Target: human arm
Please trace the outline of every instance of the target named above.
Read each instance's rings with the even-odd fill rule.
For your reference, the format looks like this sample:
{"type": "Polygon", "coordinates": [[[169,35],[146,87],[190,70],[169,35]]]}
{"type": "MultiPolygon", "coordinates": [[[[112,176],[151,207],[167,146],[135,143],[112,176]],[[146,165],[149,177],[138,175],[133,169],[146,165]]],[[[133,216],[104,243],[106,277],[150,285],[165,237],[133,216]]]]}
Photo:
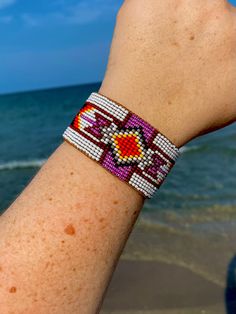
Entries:
{"type": "MultiPolygon", "coordinates": [[[[26,189],[0,219],[0,257],[1,273],[0,302],[2,313],[71,313],[96,313],[115,264],[143,204],[143,199],[131,188],[111,175],[102,168],[69,145],[65,142],[57,150],[26,189]]],[[[201,133],[223,126],[235,120],[235,64],[235,14],[223,5],[223,1],[202,1],[184,1],[176,8],[176,2],[137,1],[126,1],[119,15],[107,73],[100,91],[125,105],[155,126],[177,145],[181,146],[201,133]],[[191,14],[196,19],[188,19],[191,14]]]]}

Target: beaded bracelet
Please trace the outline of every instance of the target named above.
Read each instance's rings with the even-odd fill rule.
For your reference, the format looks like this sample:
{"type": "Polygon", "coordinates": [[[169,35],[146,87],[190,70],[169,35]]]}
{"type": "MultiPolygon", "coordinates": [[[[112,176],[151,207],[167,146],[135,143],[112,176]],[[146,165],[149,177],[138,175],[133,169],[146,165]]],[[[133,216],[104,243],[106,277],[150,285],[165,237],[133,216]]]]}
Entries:
{"type": "Polygon", "coordinates": [[[146,198],[151,198],[163,182],[165,178],[170,171],[179,155],[179,149],[173,144],[162,134],[148,123],[138,116],[123,106],[98,93],[92,93],[84,105],[63,134],[64,139],[92,159],[96,161],[114,175],[118,177],[129,184],[146,198]]]}

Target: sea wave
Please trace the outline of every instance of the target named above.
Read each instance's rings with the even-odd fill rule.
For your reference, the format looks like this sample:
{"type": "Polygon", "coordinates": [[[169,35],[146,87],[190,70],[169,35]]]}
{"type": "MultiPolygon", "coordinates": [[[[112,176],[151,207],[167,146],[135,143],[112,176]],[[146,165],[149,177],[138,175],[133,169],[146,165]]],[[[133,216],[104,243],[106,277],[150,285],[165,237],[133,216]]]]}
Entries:
{"type": "Polygon", "coordinates": [[[225,274],[229,264],[235,254],[235,234],[236,215],[235,206],[218,206],[207,207],[203,210],[187,210],[179,214],[175,210],[161,211],[150,214],[143,212],[140,217],[123,253],[123,259],[130,260],[159,261],[184,267],[206,279],[220,286],[225,287],[225,274]]]}
{"type": "Polygon", "coordinates": [[[180,152],[181,154],[202,153],[202,152],[213,153],[221,154],[231,156],[235,156],[236,154],[236,148],[228,145],[229,144],[226,144],[222,146],[203,144],[204,145],[185,146],[184,146],[180,148],[180,152]]]}
{"type": "MultiPolygon", "coordinates": [[[[33,159],[31,160],[14,160],[6,162],[0,162],[0,171],[11,170],[19,169],[36,168],[40,168],[46,161],[46,159],[33,159]]],[[[199,147],[195,146],[191,146],[193,147],[182,147],[180,151],[183,153],[199,149],[199,147]]]]}
{"type": "Polygon", "coordinates": [[[180,148],[180,152],[181,154],[189,152],[201,150],[202,148],[202,146],[198,145],[194,145],[196,146],[184,146],[180,148]]]}
{"type": "Polygon", "coordinates": [[[44,159],[36,159],[32,160],[28,160],[16,161],[11,161],[3,163],[0,163],[0,171],[9,170],[21,169],[34,168],[39,168],[44,164],[46,160],[44,159]]]}
{"type": "MultiPolygon", "coordinates": [[[[28,168],[39,168],[45,163],[46,159],[33,159],[31,160],[15,160],[7,162],[0,162],[0,171],[9,170],[21,169],[28,168]]],[[[182,154],[197,153],[207,149],[209,151],[214,151],[214,149],[217,149],[219,154],[219,148],[209,147],[211,146],[205,145],[192,145],[188,146],[188,145],[180,148],[180,153],[182,154]]],[[[234,148],[226,147],[222,151],[221,149],[221,153],[228,154],[228,153],[232,154],[236,154],[236,150],[234,148]]]]}

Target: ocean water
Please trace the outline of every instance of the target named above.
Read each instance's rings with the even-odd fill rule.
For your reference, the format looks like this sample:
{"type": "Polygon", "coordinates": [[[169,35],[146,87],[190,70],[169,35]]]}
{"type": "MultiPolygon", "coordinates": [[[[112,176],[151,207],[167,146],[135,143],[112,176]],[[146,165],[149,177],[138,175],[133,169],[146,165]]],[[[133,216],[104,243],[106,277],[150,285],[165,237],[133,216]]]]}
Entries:
{"type": "MultiPolygon", "coordinates": [[[[228,268],[235,259],[236,217],[236,124],[224,129],[193,141],[181,149],[181,156],[164,184],[153,199],[146,202],[135,231],[132,235],[122,257],[127,259],[158,260],[176,264],[186,268],[220,285],[224,286],[228,271],[234,272],[228,268]]],[[[91,92],[98,90],[100,84],[94,84],[47,90],[6,95],[0,96],[0,201],[0,212],[4,211],[24,188],[51,154],[62,141],[62,134],[65,129],[91,92]]]]}
{"type": "MultiPolygon", "coordinates": [[[[62,141],[61,134],[72,119],[74,115],[83,104],[87,96],[93,91],[99,89],[99,84],[86,85],[55,89],[6,95],[0,96],[0,114],[1,118],[0,135],[0,210],[4,210],[16,197],[53,151],[62,141]]],[[[150,213],[165,209],[173,209],[177,211],[183,209],[190,211],[197,208],[201,211],[210,206],[217,205],[236,205],[236,165],[235,161],[236,155],[236,124],[225,129],[204,137],[197,139],[182,149],[182,154],[176,166],[154,199],[147,202],[145,207],[150,213]]]]}

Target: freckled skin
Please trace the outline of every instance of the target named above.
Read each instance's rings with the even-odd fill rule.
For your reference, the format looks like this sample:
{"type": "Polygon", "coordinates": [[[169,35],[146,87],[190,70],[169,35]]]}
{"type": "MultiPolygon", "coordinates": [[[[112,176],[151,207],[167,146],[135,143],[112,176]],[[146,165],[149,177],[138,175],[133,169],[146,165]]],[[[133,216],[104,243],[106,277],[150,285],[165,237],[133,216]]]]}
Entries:
{"type": "Polygon", "coordinates": [[[64,231],[67,235],[74,236],[76,232],[74,226],[72,224],[68,224],[70,225],[67,225],[65,229],[64,230],[64,231]]]}
{"type": "Polygon", "coordinates": [[[236,26],[236,9],[229,5],[226,0],[175,1],[171,0],[160,1],[152,0],[130,0],[124,2],[119,14],[105,78],[100,89],[101,93],[121,103],[128,104],[130,109],[144,118],[180,147],[194,138],[225,126],[236,121],[236,26]],[[168,106],[168,100],[172,100],[172,105],[168,106]],[[200,55],[204,63],[198,61],[200,55]],[[224,56],[223,62],[218,60],[224,56]],[[136,90],[144,91],[137,94],[136,90]],[[137,107],[137,102],[143,105],[137,107]],[[149,78],[144,82],[143,77],[149,78]],[[157,51],[156,57],[152,54],[157,51]],[[148,104],[149,111],[145,105],[148,104]]]}
{"type": "Polygon", "coordinates": [[[17,290],[16,287],[15,288],[14,286],[10,288],[9,291],[11,293],[16,293],[17,290]]]}
{"type": "MultiPolygon", "coordinates": [[[[131,187],[124,183],[67,143],[63,143],[53,154],[24,191],[0,218],[0,264],[5,268],[1,275],[0,302],[0,314],[65,314],[97,314],[115,266],[144,202],[143,198],[131,187]],[[66,245],[62,245],[62,236],[66,237],[67,241],[66,245]],[[102,217],[106,217],[106,224],[98,221],[102,217]]],[[[101,93],[122,103],[162,132],[179,147],[200,134],[209,132],[213,128],[220,128],[236,119],[236,33],[236,12],[226,7],[226,1],[220,0],[167,0],[163,1],[151,0],[127,0],[117,16],[117,23],[106,75],[100,90],[101,93]],[[195,34],[197,40],[189,41],[191,34],[195,34]],[[178,47],[171,43],[179,43],[178,47]]]]}
{"type": "Polygon", "coordinates": [[[178,47],[180,46],[178,42],[173,42],[172,45],[178,47]]]}

